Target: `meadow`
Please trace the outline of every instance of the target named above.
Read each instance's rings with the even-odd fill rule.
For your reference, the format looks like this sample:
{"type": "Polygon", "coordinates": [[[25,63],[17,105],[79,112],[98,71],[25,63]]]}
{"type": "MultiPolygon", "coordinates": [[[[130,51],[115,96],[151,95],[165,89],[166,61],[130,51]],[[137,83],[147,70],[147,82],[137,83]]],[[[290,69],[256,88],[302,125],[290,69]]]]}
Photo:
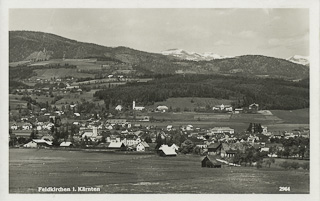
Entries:
{"type": "Polygon", "coordinates": [[[179,155],[176,157],[160,157],[154,154],[149,155],[116,153],[106,153],[98,152],[57,150],[47,149],[9,149],[9,193],[38,193],[38,187],[62,187],[69,188],[81,186],[90,187],[98,187],[102,190],[98,193],[111,193],[115,194],[120,193],[124,194],[151,193],[161,194],[172,193],[213,194],[262,194],[297,193],[301,194],[309,193],[309,172],[305,170],[285,170],[273,164],[270,168],[264,167],[260,169],[253,167],[232,167],[224,166],[220,169],[212,168],[201,168],[201,161],[203,157],[195,155],[179,155]],[[285,186],[290,187],[291,192],[283,192],[279,191],[279,186],[285,186]]]}

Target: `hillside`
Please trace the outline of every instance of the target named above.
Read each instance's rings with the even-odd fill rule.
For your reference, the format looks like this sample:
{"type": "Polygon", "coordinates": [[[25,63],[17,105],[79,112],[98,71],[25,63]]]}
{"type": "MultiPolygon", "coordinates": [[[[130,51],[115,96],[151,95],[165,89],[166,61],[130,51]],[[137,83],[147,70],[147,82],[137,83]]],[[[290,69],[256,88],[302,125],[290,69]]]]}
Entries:
{"type": "Polygon", "coordinates": [[[256,55],[249,55],[232,58],[228,58],[209,61],[195,61],[183,60],[169,55],[165,55],[140,51],[125,47],[107,47],[95,44],[79,42],[49,33],[25,31],[9,31],[9,62],[15,62],[27,60],[39,61],[43,60],[68,58],[72,59],[81,58],[98,58],[104,60],[117,60],[132,65],[134,69],[147,74],[164,74],[185,73],[208,74],[234,74],[248,76],[279,77],[294,79],[309,78],[309,68],[305,66],[287,61],[287,60],[256,55]]]}

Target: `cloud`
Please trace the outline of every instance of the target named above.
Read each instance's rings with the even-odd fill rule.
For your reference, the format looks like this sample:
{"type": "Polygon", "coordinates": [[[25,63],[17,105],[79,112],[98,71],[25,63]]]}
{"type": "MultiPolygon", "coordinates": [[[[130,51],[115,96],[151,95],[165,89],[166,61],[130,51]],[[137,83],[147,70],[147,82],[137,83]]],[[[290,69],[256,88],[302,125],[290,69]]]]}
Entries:
{"type": "Polygon", "coordinates": [[[306,47],[308,46],[309,38],[309,33],[305,33],[307,34],[292,36],[293,37],[283,38],[272,38],[268,39],[266,45],[265,43],[265,48],[275,48],[279,47],[294,48],[299,48],[306,47]]]}
{"type": "Polygon", "coordinates": [[[219,40],[215,42],[214,45],[217,46],[226,46],[230,45],[230,42],[228,42],[223,40],[219,40]]]}
{"type": "Polygon", "coordinates": [[[218,9],[217,14],[220,15],[229,15],[233,13],[237,10],[239,9],[218,9]]]}
{"type": "Polygon", "coordinates": [[[256,32],[249,30],[244,30],[246,31],[242,31],[237,34],[239,36],[243,38],[252,38],[256,36],[258,34],[256,32]]]}

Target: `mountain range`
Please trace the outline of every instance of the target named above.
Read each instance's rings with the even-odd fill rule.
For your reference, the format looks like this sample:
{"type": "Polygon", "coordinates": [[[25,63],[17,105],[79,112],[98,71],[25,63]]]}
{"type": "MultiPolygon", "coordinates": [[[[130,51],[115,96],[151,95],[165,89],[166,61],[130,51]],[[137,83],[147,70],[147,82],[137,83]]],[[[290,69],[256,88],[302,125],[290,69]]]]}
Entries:
{"type": "Polygon", "coordinates": [[[191,52],[186,51],[182,49],[170,49],[160,52],[164,55],[168,55],[176,57],[182,59],[196,61],[201,61],[203,60],[208,61],[216,59],[219,59],[232,58],[228,56],[223,56],[210,52],[201,53],[191,52]]]}
{"type": "Polygon", "coordinates": [[[295,55],[293,56],[288,58],[287,60],[292,62],[295,63],[305,65],[309,65],[309,57],[305,56],[295,55]]]}
{"type": "MultiPolygon", "coordinates": [[[[181,49],[167,49],[169,50],[162,51],[161,54],[169,56],[171,56],[185,60],[198,61],[208,61],[212,60],[219,59],[233,58],[233,56],[223,56],[210,52],[199,53],[195,52],[189,52],[185,50],[181,49]]],[[[305,65],[309,65],[309,57],[305,56],[295,55],[286,59],[287,60],[294,63],[299,64],[305,65]]]]}
{"type": "Polygon", "coordinates": [[[103,60],[114,60],[130,65],[136,70],[144,73],[159,74],[187,73],[210,74],[230,74],[250,76],[278,77],[292,79],[300,79],[309,77],[309,67],[283,59],[263,56],[261,55],[248,55],[233,57],[227,57],[207,52],[202,54],[191,52],[192,53],[179,49],[173,49],[164,51],[160,54],[141,51],[126,47],[110,47],[89,43],[80,42],[49,33],[28,31],[9,31],[9,62],[15,62],[29,60],[35,61],[39,60],[58,59],[67,58],[71,59],[86,58],[97,58],[103,60]]]}

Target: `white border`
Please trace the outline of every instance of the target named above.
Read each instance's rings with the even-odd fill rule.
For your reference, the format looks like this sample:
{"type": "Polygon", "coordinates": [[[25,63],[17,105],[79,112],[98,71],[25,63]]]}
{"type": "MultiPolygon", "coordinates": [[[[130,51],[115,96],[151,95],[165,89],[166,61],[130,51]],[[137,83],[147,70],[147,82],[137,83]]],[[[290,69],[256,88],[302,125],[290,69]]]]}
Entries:
{"type": "Polygon", "coordinates": [[[2,83],[0,87],[2,98],[0,110],[1,122],[0,148],[1,152],[0,173],[0,200],[53,200],[57,199],[61,200],[78,200],[80,201],[89,199],[102,200],[162,200],[183,200],[185,201],[197,199],[202,200],[210,199],[231,200],[271,200],[275,201],[280,200],[295,200],[316,201],[320,200],[319,187],[319,155],[320,151],[319,128],[319,115],[320,111],[319,106],[320,103],[319,98],[319,73],[319,0],[215,0],[202,0],[198,1],[190,0],[148,0],[121,0],[57,0],[53,1],[45,0],[0,0],[0,18],[1,30],[0,34],[1,42],[1,47],[0,51],[1,55],[1,66],[0,71],[2,83]],[[8,129],[8,32],[8,9],[11,8],[209,8],[207,7],[216,8],[309,8],[310,16],[310,75],[311,82],[310,93],[311,97],[310,114],[311,144],[311,174],[310,178],[311,182],[310,190],[310,194],[301,194],[279,195],[270,194],[265,195],[261,194],[254,195],[242,194],[203,194],[199,195],[177,194],[171,194],[151,195],[147,194],[139,195],[119,195],[115,194],[93,195],[94,194],[80,195],[39,194],[35,195],[13,194],[8,194],[8,139],[7,135],[8,129]]]}

